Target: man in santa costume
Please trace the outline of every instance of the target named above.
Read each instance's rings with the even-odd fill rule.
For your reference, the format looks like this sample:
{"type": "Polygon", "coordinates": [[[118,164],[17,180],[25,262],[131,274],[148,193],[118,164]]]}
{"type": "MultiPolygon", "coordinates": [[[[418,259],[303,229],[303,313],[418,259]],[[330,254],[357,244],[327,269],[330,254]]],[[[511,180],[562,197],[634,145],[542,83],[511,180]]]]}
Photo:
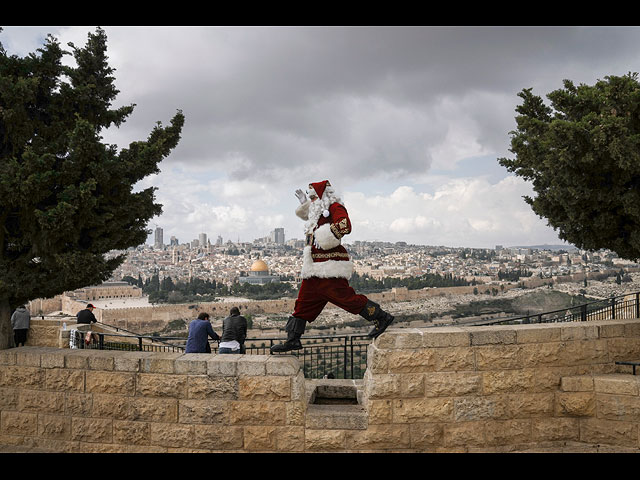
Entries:
{"type": "Polygon", "coordinates": [[[351,232],[351,224],[347,211],[342,202],[336,195],[328,180],[310,184],[306,194],[300,190],[295,191],[301,205],[296,210],[296,215],[305,221],[305,246],[303,251],[302,282],[293,312],[286,324],[287,341],[271,347],[271,352],[284,352],[303,348],[300,341],[307,323],[315,320],[328,302],[338,306],[351,313],[360,315],[375,325],[368,336],[376,338],[393,322],[394,317],[381,309],[379,305],[363,295],[357,294],[348,282],[353,272],[353,264],[346,249],[341,244],[342,237],[351,232]]]}

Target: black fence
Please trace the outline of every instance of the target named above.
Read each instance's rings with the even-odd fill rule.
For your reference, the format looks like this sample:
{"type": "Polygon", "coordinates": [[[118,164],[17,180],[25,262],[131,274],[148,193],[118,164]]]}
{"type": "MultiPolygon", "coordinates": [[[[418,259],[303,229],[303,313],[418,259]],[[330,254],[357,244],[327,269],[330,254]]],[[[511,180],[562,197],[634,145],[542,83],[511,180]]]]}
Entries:
{"type": "MultiPolygon", "coordinates": [[[[301,361],[305,378],[330,378],[353,379],[362,378],[367,365],[367,347],[371,340],[367,335],[343,335],[339,336],[309,336],[302,339],[303,349],[283,353],[298,357],[301,361]]],[[[182,337],[163,337],[140,335],[125,333],[90,332],[74,330],[76,348],[108,350],[158,352],[184,352],[186,339],[182,337]]],[[[284,338],[270,339],[245,339],[246,354],[271,354],[270,347],[284,341],[284,338]]],[[[211,353],[217,353],[218,347],[218,342],[210,341],[211,353]]]]}
{"type": "Polygon", "coordinates": [[[564,309],[503,319],[474,321],[473,325],[518,324],[544,323],[590,321],[608,319],[640,318],[640,292],[637,292],[595,301],[564,309]]]}
{"type": "MultiPolygon", "coordinates": [[[[323,336],[302,336],[303,349],[283,353],[299,357],[306,378],[324,378],[359,379],[363,377],[367,364],[367,347],[372,341],[367,335],[355,335],[323,336]]],[[[560,310],[496,320],[479,320],[463,324],[471,326],[506,324],[524,324],[587,321],[622,318],[640,318],[640,292],[587,303],[560,310]]],[[[130,332],[118,333],[90,332],[75,331],[75,348],[84,348],[110,350],[159,352],[184,352],[185,337],[165,337],[138,335],[130,332]]],[[[246,354],[270,354],[270,346],[283,342],[286,338],[262,338],[245,340],[246,354]]],[[[210,342],[212,353],[216,353],[218,349],[217,342],[210,342]]]]}

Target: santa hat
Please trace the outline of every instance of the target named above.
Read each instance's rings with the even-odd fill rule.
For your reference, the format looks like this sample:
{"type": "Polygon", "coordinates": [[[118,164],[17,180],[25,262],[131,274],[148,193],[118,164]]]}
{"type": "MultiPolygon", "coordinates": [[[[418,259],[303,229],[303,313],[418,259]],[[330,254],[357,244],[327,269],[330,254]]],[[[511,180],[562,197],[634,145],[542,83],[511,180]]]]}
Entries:
{"type": "Polygon", "coordinates": [[[331,186],[330,182],[327,180],[325,180],[321,182],[311,183],[309,185],[309,189],[311,189],[307,192],[311,195],[315,193],[318,197],[319,198],[321,199],[327,186],[331,186]]]}

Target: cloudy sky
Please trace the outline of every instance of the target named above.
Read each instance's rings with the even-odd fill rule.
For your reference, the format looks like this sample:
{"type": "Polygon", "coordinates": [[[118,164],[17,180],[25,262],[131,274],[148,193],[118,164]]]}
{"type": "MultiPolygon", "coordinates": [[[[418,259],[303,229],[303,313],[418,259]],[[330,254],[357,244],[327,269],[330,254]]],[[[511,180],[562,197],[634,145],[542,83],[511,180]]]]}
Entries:
{"type": "MultiPolygon", "coordinates": [[[[136,108],[122,128],[105,133],[105,141],[125,148],[131,141],[146,139],[157,121],[167,124],[179,108],[186,115],[182,139],[171,155],[160,164],[161,173],[143,180],[137,188],[157,187],[156,199],[163,204],[163,214],[150,222],[149,227],[162,226],[166,243],[173,234],[182,244],[206,232],[211,239],[250,241],[268,235],[275,227],[284,227],[286,238],[303,238],[303,224],[293,213],[298,204],[293,191],[327,178],[342,195],[354,228],[346,243],[357,240],[404,241],[415,244],[476,247],[561,244],[556,234],[521,198],[532,193],[531,186],[498,165],[497,158],[509,156],[510,131],[514,129],[518,92],[528,87],[541,96],[562,87],[563,78],[590,85],[607,76],[640,71],[640,27],[103,27],[108,37],[108,54],[120,93],[113,107],[135,103],[136,108]]],[[[0,35],[0,40],[9,54],[24,56],[41,46],[47,33],[55,35],[64,47],[70,41],[82,47],[95,27],[8,27],[0,35]]]]}

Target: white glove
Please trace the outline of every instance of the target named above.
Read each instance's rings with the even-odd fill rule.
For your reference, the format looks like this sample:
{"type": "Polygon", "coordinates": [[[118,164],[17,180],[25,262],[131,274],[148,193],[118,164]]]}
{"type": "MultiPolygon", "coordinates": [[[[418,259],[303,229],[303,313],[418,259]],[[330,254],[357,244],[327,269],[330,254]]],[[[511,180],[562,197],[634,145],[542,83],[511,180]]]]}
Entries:
{"type": "Polygon", "coordinates": [[[307,200],[306,194],[300,189],[295,190],[295,194],[298,199],[300,203],[300,204],[304,204],[307,200]]]}

